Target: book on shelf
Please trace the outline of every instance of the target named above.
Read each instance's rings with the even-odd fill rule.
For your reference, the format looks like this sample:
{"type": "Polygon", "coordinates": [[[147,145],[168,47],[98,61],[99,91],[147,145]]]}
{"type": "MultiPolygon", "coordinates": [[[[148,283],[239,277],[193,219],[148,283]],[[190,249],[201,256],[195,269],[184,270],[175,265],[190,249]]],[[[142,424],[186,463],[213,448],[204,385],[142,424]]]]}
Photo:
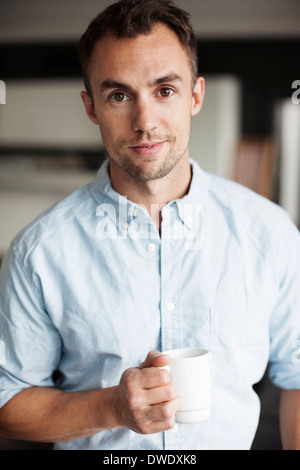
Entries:
{"type": "Polygon", "coordinates": [[[274,200],[275,176],[276,152],[276,146],[273,139],[267,136],[244,136],[238,141],[237,146],[235,159],[234,180],[263,196],[271,200],[274,200]]]}

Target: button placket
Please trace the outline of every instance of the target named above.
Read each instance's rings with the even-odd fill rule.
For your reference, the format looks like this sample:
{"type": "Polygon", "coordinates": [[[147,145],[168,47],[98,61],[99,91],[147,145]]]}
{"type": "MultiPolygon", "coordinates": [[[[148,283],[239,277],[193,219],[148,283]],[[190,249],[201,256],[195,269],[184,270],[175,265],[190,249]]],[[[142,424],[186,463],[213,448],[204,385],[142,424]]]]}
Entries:
{"type": "Polygon", "coordinates": [[[181,340],[181,320],[180,309],[181,287],[181,244],[183,243],[182,236],[178,237],[178,225],[182,226],[182,222],[177,216],[177,209],[173,206],[165,207],[163,213],[161,248],[161,314],[162,330],[161,334],[162,350],[165,350],[182,347],[181,340]]]}
{"type": "Polygon", "coordinates": [[[148,231],[149,215],[143,208],[139,208],[135,207],[130,207],[128,215],[129,217],[128,221],[129,221],[127,229],[129,237],[134,240],[148,240],[148,231]]]}

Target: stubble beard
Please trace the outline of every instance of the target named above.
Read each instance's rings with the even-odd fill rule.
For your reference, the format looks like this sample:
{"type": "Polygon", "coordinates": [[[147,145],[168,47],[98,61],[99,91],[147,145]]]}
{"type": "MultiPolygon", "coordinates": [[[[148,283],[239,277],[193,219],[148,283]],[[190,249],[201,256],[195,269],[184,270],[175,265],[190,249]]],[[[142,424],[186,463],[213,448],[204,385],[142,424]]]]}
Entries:
{"type": "Polygon", "coordinates": [[[162,160],[160,156],[141,156],[137,158],[141,160],[136,162],[134,160],[126,150],[127,146],[135,146],[139,145],[139,142],[129,142],[121,141],[115,146],[112,152],[107,151],[110,158],[133,178],[139,181],[146,181],[157,180],[162,178],[169,174],[181,159],[186,152],[188,147],[188,143],[178,142],[174,136],[167,135],[169,136],[156,136],[148,137],[148,141],[167,141],[166,145],[170,145],[170,149],[162,160]]]}

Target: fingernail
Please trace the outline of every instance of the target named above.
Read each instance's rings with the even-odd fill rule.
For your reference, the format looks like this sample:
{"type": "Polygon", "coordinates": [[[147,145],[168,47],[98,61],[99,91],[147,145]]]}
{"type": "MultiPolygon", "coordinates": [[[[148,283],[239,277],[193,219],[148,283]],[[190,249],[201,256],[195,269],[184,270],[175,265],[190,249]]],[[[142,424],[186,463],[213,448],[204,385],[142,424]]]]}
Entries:
{"type": "Polygon", "coordinates": [[[161,353],[159,353],[151,357],[153,358],[157,357],[163,354],[161,353]]]}

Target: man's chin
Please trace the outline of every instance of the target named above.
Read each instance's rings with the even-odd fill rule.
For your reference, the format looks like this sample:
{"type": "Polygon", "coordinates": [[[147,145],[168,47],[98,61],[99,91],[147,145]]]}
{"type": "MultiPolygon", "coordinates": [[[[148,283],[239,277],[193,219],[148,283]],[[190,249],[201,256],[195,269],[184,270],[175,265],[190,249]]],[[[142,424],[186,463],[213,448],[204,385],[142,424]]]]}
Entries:
{"type": "Polygon", "coordinates": [[[139,157],[123,154],[117,154],[113,157],[110,156],[110,160],[114,162],[115,166],[120,168],[123,170],[134,179],[138,181],[152,181],[159,180],[167,176],[176,166],[185,154],[185,152],[170,152],[164,155],[148,156],[139,156],[139,157]]]}
{"type": "Polygon", "coordinates": [[[157,167],[154,162],[153,166],[153,161],[142,165],[135,165],[131,164],[122,166],[123,169],[133,178],[139,181],[152,181],[161,179],[168,175],[172,170],[176,164],[176,162],[170,162],[164,164],[157,167]],[[150,164],[152,166],[150,169],[150,164]],[[154,166],[157,168],[152,167],[154,166]]]}

